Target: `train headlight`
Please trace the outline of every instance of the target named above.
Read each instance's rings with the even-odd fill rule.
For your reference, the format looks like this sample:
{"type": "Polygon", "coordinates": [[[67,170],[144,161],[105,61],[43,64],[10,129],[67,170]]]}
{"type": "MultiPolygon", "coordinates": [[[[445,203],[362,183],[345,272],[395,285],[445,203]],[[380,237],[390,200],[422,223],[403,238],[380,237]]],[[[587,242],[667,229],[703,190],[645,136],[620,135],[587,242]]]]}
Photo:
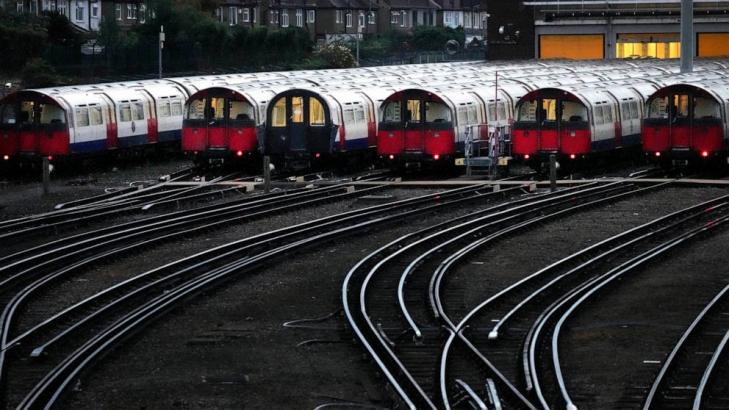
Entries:
{"type": "Polygon", "coordinates": [[[7,160],[5,161],[9,160],[10,156],[9,158],[9,155],[4,155],[3,158],[3,160],[7,160]]]}

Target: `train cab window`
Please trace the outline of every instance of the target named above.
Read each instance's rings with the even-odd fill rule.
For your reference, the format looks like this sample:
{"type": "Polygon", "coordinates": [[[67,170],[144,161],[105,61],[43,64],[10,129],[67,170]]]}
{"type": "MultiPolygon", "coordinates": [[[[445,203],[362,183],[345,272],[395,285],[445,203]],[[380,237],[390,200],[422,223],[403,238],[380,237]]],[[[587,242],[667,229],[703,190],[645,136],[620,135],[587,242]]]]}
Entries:
{"type": "Polygon", "coordinates": [[[273,108],[271,113],[272,117],[271,122],[273,127],[286,127],[286,98],[280,98],[275,104],[273,108]]]}
{"type": "Polygon", "coordinates": [[[420,109],[421,105],[421,100],[407,100],[406,113],[406,122],[421,122],[421,113],[420,109]]]}
{"type": "Polygon", "coordinates": [[[426,102],[426,114],[426,122],[436,123],[445,122],[452,122],[451,111],[445,104],[437,102],[426,102]]]}
{"type": "Polygon", "coordinates": [[[75,109],[76,125],[78,127],[82,127],[89,126],[89,115],[88,108],[86,107],[76,107],[75,109]]]}
{"type": "Polygon", "coordinates": [[[587,108],[582,104],[578,102],[570,101],[562,101],[562,109],[561,122],[582,122],[587,121],[587,108]]]}
{"type": "Polygon", "coordinates": [[[391,102],[386,104],[384,108],[384,113],[383,117],[385,122],[401,122],[401,104],[398,100],[394,102],[391,102]]]}
{"type": "Polygon", "coordinates": [[[304,119],[304,97],[291,97],[291,107],[292,111],[291,118],[291,122],[296,123],[303,123],[304,119]]]}
{"type": "Polygon", "coordinates": [[[557,116],[557,99],[543,99],[541,106],[540,118],[542,122],[556,122],[557,116]]]}
{"type": "Polygon", "coordinates": [[[648,105],[648,111],[647,118],[655,119],[668,118],[668,97],[657,97],[650,101],[648,105]]]}
{"type": "Polygon", "coordinates": [[[92,125],[101,125],[103,122],[102,114],[102,110],[100,106],[96,105],[92,106],[89,106],[89,124],[92,125]]]}
{"type": "Polygon", "coordinates": [[[694,119],[703,119],[720,118],[720,108],[718,103],[714,99],[701,97],[694,97],[693,103],[694,105],[694,119]]]}
{"type": "Polygon", "coordinates": [[[324,107],[318,99],[313,97],[309,97],[309,124],[313,126],[325,126],[325,118],[324,107]]]}
{"type": "Polygon", "coordinates": [[[124,103],[122,104],[121,104],[119,109],[120,117],[120,122],[128,122],[132,121],[131,105],[128,103],[124,103]]]}
{"type": "Polygon", "coordinates": [[[253,106],[246,101],[241,101],[229,100],[229,114],[228,118],[231,120],[253,120],[254,116],[253,111],[253,106]]]}
{"type": "Polygon", "coordinates": [[[519,105],[517,113],[517,121],[522,122],[536,122],[536,117],[537,101],[524,101],[519,105]]]}
{"type": "Polygon", "coordinates": [[[10,105],[0,105],[0,123],[5,124],[16,124],[16,113],[14,107],[10,105]]]}
{"type": "Polygon", "coordinates": [[[225,118],[225,98],[219,97],[212,97],[210,101],[209,115],[210,119],[221,120],[225,118]]]}
{"type": "Polygon", "coordinates": [[[201,120],[205,119],[204,106],[205,108],[206,100],[204,99],[197,99],[190,102],[188,106],[187,113],[187,119],[196,120],[201,120]]]}
{"type": "Polygon", "coordinates": [[[28,124],[33,122],[34,102],[30,101],[22,101],[20,107],[19,117],[18,119],[20,124],[28,124]]]}
{"type": "Polygon", "coordinates": [[[65,123],[65,118],[64,111],[58,105],[52,104],[40,104],[40,123],[42,124],[61,123],[65,123]]]}
{"type": "Polygon", "coordinates": [[[172,116],[181,116],[182,114],[182,104],[180,100],[172,100],[170,103],[170,111],[172,116]]]}

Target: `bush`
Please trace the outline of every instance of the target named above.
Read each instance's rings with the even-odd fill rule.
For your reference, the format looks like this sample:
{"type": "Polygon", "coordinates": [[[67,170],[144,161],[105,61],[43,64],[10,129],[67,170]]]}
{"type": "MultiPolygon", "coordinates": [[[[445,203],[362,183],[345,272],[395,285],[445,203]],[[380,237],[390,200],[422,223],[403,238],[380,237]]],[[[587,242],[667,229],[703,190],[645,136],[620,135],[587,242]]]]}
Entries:
{"type": "Polygon", "coordinates": [[[62,79],[57,74],[54,68],[49,63],[44,60],[39,58],[35,58],[26,63],[21,72],[21,77],[24,88],[37,88],[55,86],[63,83],[62,79]]]}
{"type": "Polygon", "coordinates": [[[355,58],[350,49],[342,43],[332,43],[322,47],[316,52],[316,56],[325,62],[329,68],[350,68],[356,66],[355,58]]]}

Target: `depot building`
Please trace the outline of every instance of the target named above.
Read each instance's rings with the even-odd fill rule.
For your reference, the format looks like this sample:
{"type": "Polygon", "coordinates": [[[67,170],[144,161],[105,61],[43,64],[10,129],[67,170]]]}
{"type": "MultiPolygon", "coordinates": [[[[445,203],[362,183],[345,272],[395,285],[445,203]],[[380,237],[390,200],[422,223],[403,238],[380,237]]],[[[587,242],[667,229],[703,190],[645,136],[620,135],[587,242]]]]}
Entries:
{"type": "MultiPolygon", "coordinates": [[[[633,0],[600,1],[588,0],[526,0],[523,5],[533,9],[534,23],[534,49],[536,58],[545,59],[565,58],[574,59],[657,58],[680,58],[680,0],[651,1],[633,0]]],[[[694,0],[694,49],[697,57],[718,57],[729,56],[729,1],[694,0]]]]}

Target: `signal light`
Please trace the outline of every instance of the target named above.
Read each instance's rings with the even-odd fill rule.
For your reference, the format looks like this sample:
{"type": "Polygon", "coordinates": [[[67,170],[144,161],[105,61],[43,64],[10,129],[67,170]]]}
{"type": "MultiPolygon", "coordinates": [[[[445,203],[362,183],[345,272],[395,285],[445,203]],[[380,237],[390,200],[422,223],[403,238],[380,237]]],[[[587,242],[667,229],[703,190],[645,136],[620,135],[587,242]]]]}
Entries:
{"type": "Polygon", "coordinates": [[[529,154],[525,154],[524,157],[525,161],[526,160],[530,159],[530,155],[529,154]]]}
{"type": "Polygon", "coordinates": [[[320,158],[320,153],[315,153],[315,158],[320,158]]]}
{"type": "Polygon", "coordinates": [[[433,156],[434,160],[438,160],[440,159],[440,155],[438,154],[436,154],[433,156]]]}
{"type": "Polygon", "coordinates": [[[53,156],[49,155],[48,158],[49,161],[52,161],[53,160],[53,156]]]}
{"type": "Polygon", "coordinates": [[[655,156],[658,157],[662,156],[661,155],[661,153],[659,152],[655,152],[655,156]]]}
{"type": "Polygon", "coordinates": [[[243,154],[243,152],[239,150],[240,151],[236,151],[238,152],[236,153],[238,157],[241,157],[243,154]]]}
{"type": "Polygon", "coordinates": [[[575,154],[570,154],[570,159],[575,159],[576,158],[575,154]]]}
{"type": "Polygon", "coordinates": [[[702,151],[701,154],[701,156],[705,158],[708,157],[709,154],[708,151],[702,151]]]}
{"type": "Polygon", "coordinates": [[[9,160],[10,156],[9,158],[9,155],[4,155],[3,158],[5,160],[9,160]]]}
{"type": "Polygon", "coordinates": [[[394,155],[390,154],[389,157],[390,160],[394,160],[394,155]]]}

